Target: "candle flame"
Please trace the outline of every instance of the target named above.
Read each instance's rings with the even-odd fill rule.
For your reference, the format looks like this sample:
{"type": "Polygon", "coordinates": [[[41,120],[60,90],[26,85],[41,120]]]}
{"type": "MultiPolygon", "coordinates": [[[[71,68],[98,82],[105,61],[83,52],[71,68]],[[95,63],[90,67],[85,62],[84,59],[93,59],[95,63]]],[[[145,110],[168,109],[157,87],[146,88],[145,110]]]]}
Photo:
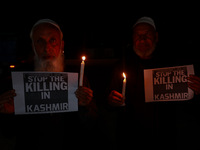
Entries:
{"type": "Polygon", "coordinates": [[[86,58],[85,56],[82,56],[82,57],[83,62],[86,58]]]}
{"type": "Polygon", "coordinates": [[[10,65],[10,68],[15,68],[15,65],[10,65]]]}
{"type": "Polygon", "coordinates": [[[123,73],[124,80],[126,77],[126,76],[124,72],[123,73]]]}

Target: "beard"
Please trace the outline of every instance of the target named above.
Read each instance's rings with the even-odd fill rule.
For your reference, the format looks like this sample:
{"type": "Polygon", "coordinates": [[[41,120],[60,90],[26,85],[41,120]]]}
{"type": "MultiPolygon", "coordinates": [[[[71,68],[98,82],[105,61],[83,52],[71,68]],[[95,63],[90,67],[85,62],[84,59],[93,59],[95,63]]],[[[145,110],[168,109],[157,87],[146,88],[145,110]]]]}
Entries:
{"type": "Polygon", "coordinates": [[[143,59],[147,59],[151,58],[152,55],[155,49],[155,45],[152,45],[154,46],[150,48],[143,50],[145,49],[137,49],[135,46],[134,49],[135,53],[141,58],[143,59]]]}
{"type": "Polygon", "coordinates": [[[61,52],[59,55],[59,56],[53,59],[49,59],[45,60],[40,58],[36,55],[34,61],[35,67],[35,71],[40,71],[55,72],[63,72],[64,70],[64,56],[61,52]]]}

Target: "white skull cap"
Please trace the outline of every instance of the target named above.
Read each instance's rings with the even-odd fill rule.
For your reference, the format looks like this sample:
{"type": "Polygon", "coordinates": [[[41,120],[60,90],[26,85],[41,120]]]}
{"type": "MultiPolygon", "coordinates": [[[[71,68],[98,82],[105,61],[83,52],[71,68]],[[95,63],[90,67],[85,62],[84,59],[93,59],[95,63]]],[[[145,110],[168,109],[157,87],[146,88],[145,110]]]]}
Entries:
{"type": "Polygon", "coordinates": [[[63,38],[63,34],[61,30],[59,25],[54,21],[50,19],[41,19],[37,21],[33,26],[30,33],[30,37],[32,40],[33,29],[38,25],[44,23],[48,23],[53,25],[54,26],[60,31],[61,35],[61,40],[63,38]]]}
{"type": "Polygon", "coordinates": [[[153,19],[149,17],[144,16],[144,17],[139,18],[136,23],[135,23],[133,27],[140,23],[147,23],[153,26],[156,31],[156,27],[153,19]]]}

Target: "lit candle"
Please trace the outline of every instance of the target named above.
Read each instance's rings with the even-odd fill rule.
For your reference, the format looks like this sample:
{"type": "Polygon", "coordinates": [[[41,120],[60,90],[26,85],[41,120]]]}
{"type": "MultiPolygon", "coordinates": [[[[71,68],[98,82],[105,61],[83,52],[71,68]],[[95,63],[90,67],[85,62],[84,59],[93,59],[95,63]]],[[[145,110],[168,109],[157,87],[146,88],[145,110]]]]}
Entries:
{"type": "Polygon", "coordinates": [[[10,68],[15,68],[15,65],[10,65],[10,68]]]}
{"type": "Polygon", "coordinates": [[[80,70],[80,75],[79,82],[79,86],[83,86],[83,80],[84,72],[85,62],[84,62],[86,58],[87,57],[83,56],[82,59],[80,70]]]}
{"type": "Polygon", "coordinates": [[[125,95],[126,85],[126,76],[124,72],[123,73],[123,78],[124,76],[123,82],[122,93],[123,99],[125,99],[125,95]]]}

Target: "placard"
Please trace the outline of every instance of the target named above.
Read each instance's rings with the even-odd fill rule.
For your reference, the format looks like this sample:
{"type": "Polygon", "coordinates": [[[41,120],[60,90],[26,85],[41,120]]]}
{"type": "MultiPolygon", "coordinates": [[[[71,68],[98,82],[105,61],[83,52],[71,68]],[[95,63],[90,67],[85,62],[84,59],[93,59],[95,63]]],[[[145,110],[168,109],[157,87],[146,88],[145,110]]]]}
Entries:
{"type": "Polygon", "coordinates": [[[166,101],[173,101],[188,100],[193,98],[194,94],[194,93],[188,86],[187,81],[188,83],[187,77],[191,74],[195,75],[194,74],[194,69],[193,65],[187,65],[183,66],[180,66],[164,68],[149,69],[145,69],[144,72],[144,77],[145,97],[145,102],[149,102],[166,101]]]}
{"type": "Polygon", "coordinates": [[[12,72],[12,75],[13,89],[15,89],[17,96],[14,98],[15,114],[27,114],[50,113],[54,113],[63,112],[78,111],[78,100],[75,95],[74,93],[78,87],[78,73],[62,72],[12,72]]]}

